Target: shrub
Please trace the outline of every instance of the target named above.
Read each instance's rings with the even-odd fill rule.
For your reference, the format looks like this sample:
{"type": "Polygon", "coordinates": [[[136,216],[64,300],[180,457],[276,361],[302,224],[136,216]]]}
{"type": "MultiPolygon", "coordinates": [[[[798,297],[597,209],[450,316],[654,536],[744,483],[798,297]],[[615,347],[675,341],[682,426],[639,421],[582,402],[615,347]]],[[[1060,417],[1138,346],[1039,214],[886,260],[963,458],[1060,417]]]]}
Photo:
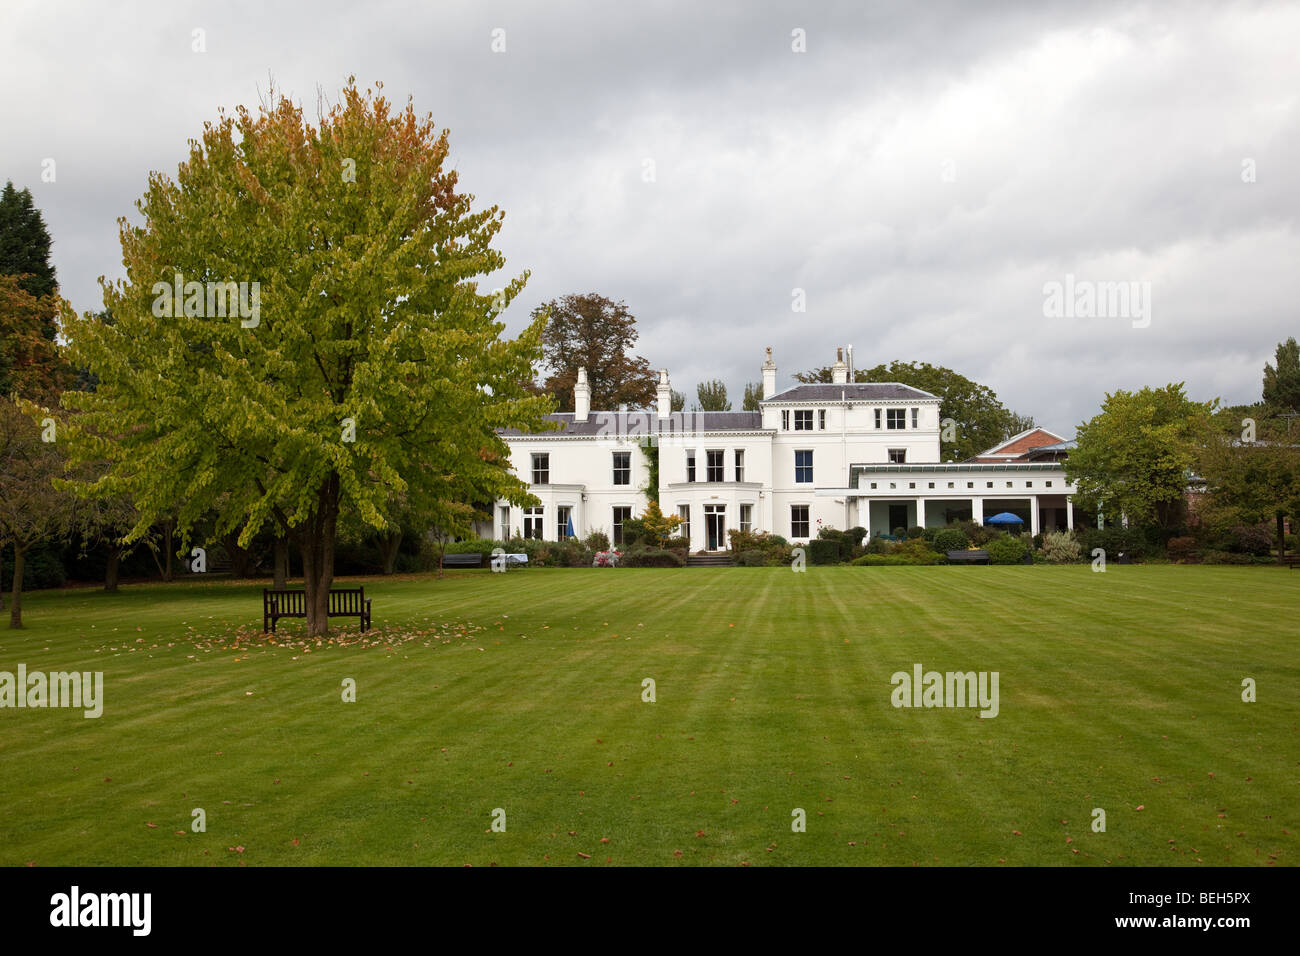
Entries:
{"type": "Polygon", "coordinates": [[[843,561],[850,559],[854,549],[860,539],[853,531],[842,531],[832,528],[821,528],[818,535],[819,539],[835,542],[838,548],[838,560],[843,561]]]}
{"type": "Polygon", "coordinates": [[[923,538],[925,530],[922,526],[912,526],[907,529],[906,536],[909,539],[914,539],[923,538]]]}
{"type": "Polygon", "coordinates": [[[818,538],[810,541],[808,547],[809,562],[814,565],[829,565],[838,563],[841,559],[840,541],[823,538],[818,538]]]}
{"type": "Polygon", "coordinates": [[[959,528],[950,527],[938,530],[932,540],[932,545],[935,551],[942,553],[952,550],[964,550],[968,548],[969,540],[965,532],[959,528]]]}
{"type": "Polygon", "coordinates": [[[593,557],[592,567],[618,567],[621,556],[619,552],[608,550],[602,550],[596,552],[593,557]]]}
{"type": "Polygon", "coordinates": [[[1221,551],[1208,550],[1203,553],[1202,560],[1205,565],[1247,565],[1255,563],[1251,555],[1240,553],[1221,551]]]}
{"type": "Polygon", "coordinates": [[[942,564],[944,560],[943,556],[936,553],[925,547],[909,549],[902,545],[897,553],[889,554],[873,554],[869,553],[858,558],[851,563],[855,566],[920,566],[942,564]]]}
{"type": "Polygon", "coordinates": [[[1121,527],[1108,527],[1104,529],[1090,528],[1083,533],[1083,548],[1090,555],[1093,550],[1099,548],[1105,550],[1107,561],[1115,561],[1121,552],[1126,553],[1134,560],[1140,560],[1147,552],[1147,544],[1143,536],[1134,530],[1121,527]]]}
{"type": "Polygon", "coordinates": [[[765,554],[765,564],[772,565],[788,564],[791,559],[791,548],[787,540],[778,535],[760,532],[748,532],[732,529],[728,531],[730,550],[736,554],[746,551],[755,550],[765,554]]]}
{"type": "Polygon", "coordinates": [[[1047,561],[1058,564],[1075,562],[1079,560],[1081,549],[1079,542],[1073,535],[1067,532],[1050,532],[1042,536],[1042,552],[1047,561]]]}
{"type": "Polygon", "coordinates": [[[762,551],[756,550],[747,550],[739,553],[736,560],[738,566],[749,567],[761,567],[766,565],[766,557],[762,551]]]}
{"type": "Polygon", "coordinates": [[[883,555],[887,554],[892,550],[893,542],[880,535],[874,537],[867,543],[866,548],[867,554],[876,555],[883,555]]]}
{"type": "Polygon", "coordinates": [[[587,536],[583,542],[584,546],[589,550],[594,552],[601,551],[608,551],[610,547],[609,537],[603,531],[594,531],[587,536]]]}
{"type": "Polygon", "coordinates": [[[619,566],[628,567],[640,567],[673,568],[685,566],[683,558],[676,552],[664,549],[642,549],[626,553],[619,566]]]}
{"type": "Polygon", "coordinates": [[[1167,543],[1167,554],[1170,561],[1182,562],[1193,561],[1197,555],[1197,541],[1192,537],[1172,537],[1167,543]]]}
{"type": "Polygon", "coordinates": [[[892,529],[891,535],[896,539],[905,539],[907,536],[907,529],[900,526],[892,529]]]}
{"type": "Polygon", "coordinates": [[[986,546],[990,560],[990,564],[1000,565],[1022,564],[1028,549],[1026,541],[1016,536],[1006,535],[990,541],[986,546]]]}
{"type": "Polygon", "coordinates": [[[965,534],[970,544],[976,547],[983,547],[986,543],[1001,534],[997,529],[977,523],[972,520],[963,520],[952,523],[952,527],[959,529],[965,534]]]}
{"type": "Polygon", "coordinates": [[[1258,525],[1235,525],[1215,536],[1212,544],[1216,549],[1234,553],[1256,555],[1270,555],[1274,539],[1274,531],[1266,523],[1258,525]]]}

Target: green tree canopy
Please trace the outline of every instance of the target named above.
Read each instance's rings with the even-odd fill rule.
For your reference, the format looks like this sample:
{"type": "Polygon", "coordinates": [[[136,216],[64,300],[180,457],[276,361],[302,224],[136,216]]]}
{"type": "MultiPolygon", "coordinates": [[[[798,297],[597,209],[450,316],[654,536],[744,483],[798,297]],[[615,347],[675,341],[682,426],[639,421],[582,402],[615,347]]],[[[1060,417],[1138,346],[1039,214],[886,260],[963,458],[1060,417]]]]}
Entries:
{"type": "Polygon", "coordinates": [[[725,384],[719,379],[697,384],[697,390],[698,406],[701,411],[730,411],[732,407],[727,398],[727,390],[725,384]]]}
{"type": "Polygon", "coordinates": [[[1288,409],[1300,411],[1300,345],[1293,336],[1277,346],[1275,354],[1276,365],[1265,363],[1262,396],[1265,403],[1277,409],[1288,409]]]}
{"type": "Polygon", "coordinates": [[[1068,478],[1077,486],[1077,501],[1104,512],[1111,520],[1118,521],[1122,512],[1135,525],[1155,525],[1167,530],[1175,528],[1183,516],[1188,484],[1212,429],[1210,417],[1217,407],[1217,400],[1200,404],[1187,397],[1180,382],[1156,389],[1145,387],[1136,393],[1120,390],[1106,396],[1101,413],[1078,427],[1076,448],[1063,465],[1068,478]]]}
{"type": "Polygon", "coordinates": [[[95,392],[64,393],[65,404],[81,412],[71,431],[75,457],[110,462],[106,475],[81,489],[86,495],[129,493],[140,515],[128,538],[137,538],[177,504],[176,528],[186,538],[207,510],[216,509],[214,537],[236,528],[243,547],[266,525],[296,538],[303,558],[309,633],[324,634],[336,536],[341,513],[380,530],[388,528],[399,496],[426,519],[460,521],[461,502],[500,496],[523,503],[527,487],[498,464],[509,454],[496,429],[542,430],[551,401],[524,391],[540,356],[541,320],[510,341],[496,313],[523,289],[526,273],[497,291],[480,291],[475,278],[500,270],[505,260],[489,245],[503,218],[495,207],[475,212],[446,163],[449,136],[407,107],[395,112],[386,99],[349,81],[340,101],[312,128],[294,103],[273,94],[271,105],[206,124],[174,180],[155,173],[139,206],[144,225],[120,224],[126,280],[104,287],[112,324],[85,318],[67,329],[72,363],[99,378],[95,392]]]}

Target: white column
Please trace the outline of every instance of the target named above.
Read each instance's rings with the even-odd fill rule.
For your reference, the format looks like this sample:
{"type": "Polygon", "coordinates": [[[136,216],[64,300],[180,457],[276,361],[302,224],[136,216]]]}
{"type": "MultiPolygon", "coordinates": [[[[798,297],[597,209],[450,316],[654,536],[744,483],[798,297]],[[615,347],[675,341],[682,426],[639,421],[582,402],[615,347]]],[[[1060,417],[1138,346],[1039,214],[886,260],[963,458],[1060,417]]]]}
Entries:
{"type": "Polygon", "coordinates": [[[926,502],[924,497],[918,496],[916,500],[917,525],[923,528],[926,526],[925,513],[926,502]]]}
{"type": "Polygon", "coordinates": [[[1074,520],[1072,503],[1072,499],[1068,496],[1066,498],[1067,528],[1072,531],[1074,527],[1074,520]]]}
{"type": "Polygon", "coordinates": [[[1030,495],[1031,515],[1031,521],[1030,523],[1031,535],[1036,535],[1040,533],[1040,518],[1038,502],[1038,496],[1030,495]]]}
{"type": "Polygon", "coordinates": [[[974,522],[982,525],[984,522],[984,510],[983,506],[984,502],[982,497],[972,497],[972,518],[974,522]]]}

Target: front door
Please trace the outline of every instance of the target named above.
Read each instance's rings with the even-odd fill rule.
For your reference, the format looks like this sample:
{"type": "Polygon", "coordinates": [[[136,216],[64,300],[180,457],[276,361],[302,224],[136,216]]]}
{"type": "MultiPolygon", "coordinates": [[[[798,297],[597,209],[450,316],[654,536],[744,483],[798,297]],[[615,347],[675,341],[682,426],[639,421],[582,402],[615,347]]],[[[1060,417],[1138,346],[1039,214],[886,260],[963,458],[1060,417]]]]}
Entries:
{"type": "Polygon", "coordinates": [[[725,505],[706,505],[704,506],[706,530],[706,549],[710,551],[717,551],[726,548],[725,505]]]}

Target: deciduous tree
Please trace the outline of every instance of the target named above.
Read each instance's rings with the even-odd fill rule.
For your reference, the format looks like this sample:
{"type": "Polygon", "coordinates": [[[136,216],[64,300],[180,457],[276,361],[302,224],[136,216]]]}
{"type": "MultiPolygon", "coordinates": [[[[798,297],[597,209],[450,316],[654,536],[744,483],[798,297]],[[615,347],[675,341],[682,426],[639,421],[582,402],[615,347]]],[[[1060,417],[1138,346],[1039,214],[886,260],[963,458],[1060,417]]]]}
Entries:
{"type": "Polygon", "coordinates": [[[541,430],[551,403],[524,390],[541,356],[541,319],[514,340],[504,339],[497,313],[523,289],[526,273],[497,290],[480,290],[476,278],[497,272],[505,260],[491,245],[503,215],[494,207],[475,212],[446,163],[450,140],[409,104],[402,110],[350,81],[340,100],[312,127],[295,104],[273,93],[267,105],[207,124],[174,179],[155,173],[139,206],[145,222],[120,225],[126,280],[104,287],[114,322],[75,321],[67,331],[73,363],[99,377],[94,393],[65,393],[64,401],[82,412],[72,431],[78,457],[109,460],[110,472],[83,489],[89,495],[130,492],[141,516],[127,537],[140,537],[175,504],[177,527],[185,542],[206,510],[217,507],[214,537],[236,529],[242,547],[267,525],[294,538],[303,559],[308,633],[324,634],[339,520],[345,512],[377,530],[389,527],[386,509],[396,493],[415,503],[476,496],[522,500],[527,488],[506,470],[489,465],[480,452],[507,453],[497,429],[541,430]]]}
{"type": "Polygon", "coordinates": [[[646,359],[633,355],[632,350],[638,337],[634,317],[622,301],[616,302],[596,293],[567,295],[538,306],[532,313],[535,322],[547,319],[543,339],[545,359],[551,373],[545,384],[564,410],[574,410],[573,391],[579,367],[587,368],[592,410],[614,410],[625,403],[631,409],[649,407],[656,399],[657,377],[646,359]]]}
{"type": "Polygon", "coordinates": [[[1180,382],[1156,389],[1145,387],[1136,393],[1120,390],[1106,396],[1101,413],[1077,427],[1077,447],[1064,462],[1065,473],[1077,488],[1076,499],[1087,507],[1103,510],[1111,520],[1118,520],[1122,512],[1135,525],[1156,525],[1165,530],[1175,528],[1184,515],[1187,489],[1202,449],[1210,436],[1210,418],[1217,406],[1217,400],[1200,404],[1187,397],[1180,382]]]}

